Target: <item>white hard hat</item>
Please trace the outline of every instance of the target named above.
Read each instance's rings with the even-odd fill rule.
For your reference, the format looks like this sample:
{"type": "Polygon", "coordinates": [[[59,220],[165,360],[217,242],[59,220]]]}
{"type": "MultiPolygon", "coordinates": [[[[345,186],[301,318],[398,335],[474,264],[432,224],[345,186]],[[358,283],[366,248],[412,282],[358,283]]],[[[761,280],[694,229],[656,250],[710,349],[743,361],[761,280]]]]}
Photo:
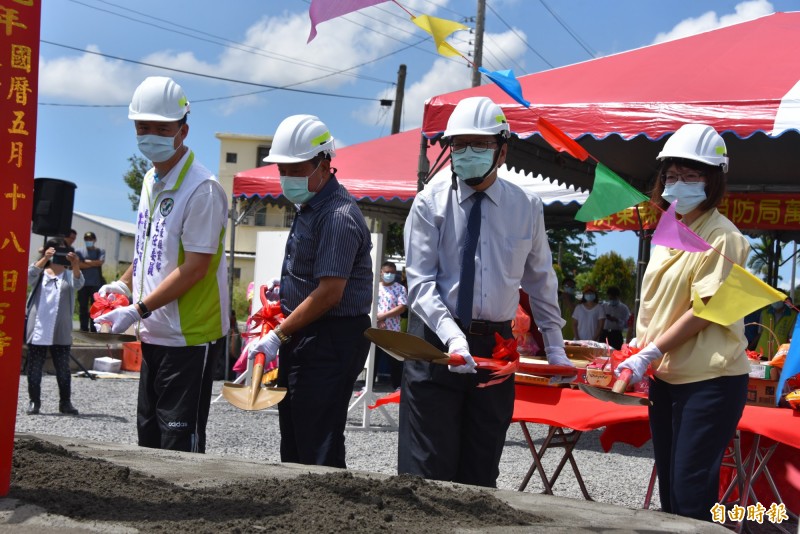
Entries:
{"type": "Polygon", "coordinates": [[[335,156],[334,139],[331,135],[328,128],[318,117],[311,115],[294,115],[284,119],[278,127],[273,139],[269,154],[262,161],[269,163],[297,163],[310,160],[321,153],[326,153],[333,157],[335,156]]]}
{"type": "Polygon", "coordinates": [[[181,119],[190,111],[190,104],[182,88],[173,79],[166,77],[148,77],[136,88],[129,106],[128,118],[132,120],[168,122],[176,121],[181,119]]]}
{"type": "Polygon", "coordinates": [[[469,97],[460,101],[453,111],[448,121],[443,137],[451,137],[457,135],[500,135],[507,138],[510,134],[508,122],[501,108],[490,99],[486,97],[469,97]]]}
{"type": "Polygon", "coordinates": [[[667,141],[657,157],[658,161],[667,158],[681,158],[721,167],[723,172],[727,172],[729,164],[725,142],[712,126],[702,124],[687,124],[680,127],[667,141]]]}

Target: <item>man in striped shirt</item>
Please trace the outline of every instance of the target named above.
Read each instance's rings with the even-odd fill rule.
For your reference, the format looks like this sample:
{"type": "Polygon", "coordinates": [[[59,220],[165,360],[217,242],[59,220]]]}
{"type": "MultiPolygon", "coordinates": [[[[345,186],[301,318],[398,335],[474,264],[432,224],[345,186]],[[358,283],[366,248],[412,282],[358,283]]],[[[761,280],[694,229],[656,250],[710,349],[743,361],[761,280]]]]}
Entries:
{"type": "Polygon", "coordinates": [[[281,350],[277,385],[288,388],[288,394],[279,405],[279,419],[281,435],[281,461],[287,462],[345,468],[344,432],[348,406],[355,381],[362,370],[369,351],[369,343],[362,334],[370,325],[369,312],[371,308],[373,285],[370,234],[365,221],[353,198],[337,180],[330,161],[334,154],[334,140],[324,123],[312,115],[295,115],[287,118],[279,126],[265,162],[278,164],[283,195],[296,206],[297,211],[286,246],[280,282],[280,299],[285,321],[260,340],[250,344],[249,357],[263,351],[269,363],[281,350]]]}

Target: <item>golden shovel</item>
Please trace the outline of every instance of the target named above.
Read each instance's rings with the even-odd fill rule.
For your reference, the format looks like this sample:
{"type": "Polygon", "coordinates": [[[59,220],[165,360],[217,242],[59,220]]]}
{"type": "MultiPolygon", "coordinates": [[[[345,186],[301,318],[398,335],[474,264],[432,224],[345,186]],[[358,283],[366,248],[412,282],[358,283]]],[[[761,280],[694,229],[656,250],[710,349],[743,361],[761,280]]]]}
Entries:
{"type": "Polygon", "coordinates": [[[223,384],[222,391],[222,396],[231,404],[240,409],[250,411],[266,409],[280,402],[285,396],[287,392],[286,388],[269,387],[262,387],[262,380],[265,357],[265,353],[258,353],[255,358],[250,385],[238,384],[227,382],[223,384]]]}

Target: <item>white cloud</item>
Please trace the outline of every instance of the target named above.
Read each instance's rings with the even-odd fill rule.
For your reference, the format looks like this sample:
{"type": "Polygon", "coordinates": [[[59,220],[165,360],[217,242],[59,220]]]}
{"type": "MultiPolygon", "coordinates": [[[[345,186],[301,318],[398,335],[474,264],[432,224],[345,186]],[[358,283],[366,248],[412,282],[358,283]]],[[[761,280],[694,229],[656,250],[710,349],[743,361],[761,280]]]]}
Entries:
{"type": "MultiPolygon", "coordinates": [[[[410,85],[404,92],[403,115],[403,131],[421,126],[425,101],[431,97],[471,87],[472,71],[463,59],[459,58],[452,60],[441,57],[434,61],[427,73],[418,81],[410,85]]],[[[525,33],[517,29],[516,34],[510,31],[499,34],[485,34],[484,57],[491,62],[491,67],[487,61],[486,68],[492,70],[514,69],[515,63],[520,63],[525,51],[525,44],[518,36],[525,38],[525,33]],[[492,50],[491,56],[485,52],[492,50]],[[503,61],[501,65],[496,64],[503,61]]],[[[363,108],[352,115],[366,124],[375,124],[381,117],[381,110],[373,106],[363,108]]],[[[394,99],[394,89],[377,94],[376,98],[394,99]]],[[[460,44],[450,41],[457,49],[466,55],[466,41],[460,44]]],[[[482,82],[487,83],[484,77],[482,82]]]]}
{"type": "Polygon", "coordinates": [[[772,4],[767,0],[747,0],[736,5],[734,13],[718,16],[716,12],[709,11],[697,17],[685,19],[677,24],[672,30],[658,34],[654,39],[653,44],[659,43],[693,35],[754,19],[775,12],[772,4]]]}

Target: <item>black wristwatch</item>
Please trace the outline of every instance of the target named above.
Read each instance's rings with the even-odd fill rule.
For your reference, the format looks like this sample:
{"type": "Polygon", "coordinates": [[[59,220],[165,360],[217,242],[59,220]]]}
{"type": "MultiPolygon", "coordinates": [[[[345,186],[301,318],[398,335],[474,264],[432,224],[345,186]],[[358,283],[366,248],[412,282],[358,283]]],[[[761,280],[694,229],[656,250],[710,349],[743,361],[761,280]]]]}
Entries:
{"type": "Polygon", "coordinates": [[[148,309],[141,300],[136,303],[139,308],[141,316],[142,319],[146,319],[152,315],[152,312],[148,310],[148,309]]]}

